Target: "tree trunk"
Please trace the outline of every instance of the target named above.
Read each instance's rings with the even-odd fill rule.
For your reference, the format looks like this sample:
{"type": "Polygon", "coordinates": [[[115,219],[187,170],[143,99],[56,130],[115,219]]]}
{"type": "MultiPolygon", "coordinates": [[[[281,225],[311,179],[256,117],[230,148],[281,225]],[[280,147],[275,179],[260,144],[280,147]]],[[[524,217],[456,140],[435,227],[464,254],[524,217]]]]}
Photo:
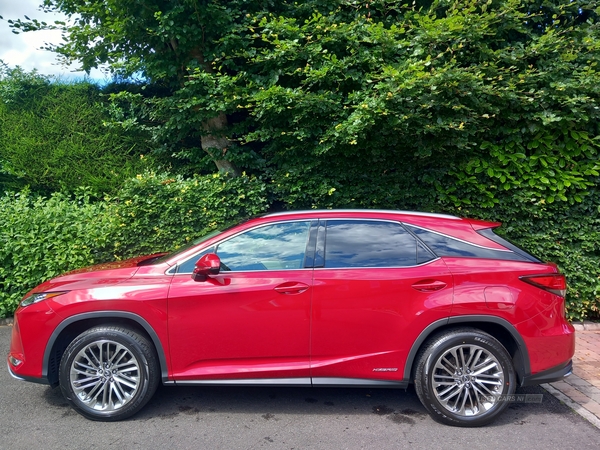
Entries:
{"type": "MultiPolygon", "coordinates": [[[[240,169],[226,157],[227,151],[232,142],[224,136],[224,132],[228,129],[228,121],[225,113],[221,113],[217,116],[202,124],[204,131],[208,134],[201,136],[201,145],[204,151],[208,153],[220,172],[225,173],[232,177],[237,177],[241,175],[240,169]]],[[[199,62],[206,72],[210,73],[214,73],[212,65],[204,60],[204,56],[200,47],[191,51],[191,56],[199,62]]],[[[171,43],[172,47],[176,51],[177,47],[177,43],[171,43]]]]}
{"type": "Polygon", "coordinates": [[[229,139],[222,135],[222,132],[226,130],[228,126],[227,116],[222,112],[216,117],[209,120],[203,124],[203,128],[208,134],[201,136],[201,143],[203,150],[209,154],[220,172],[226,173],[232,177],[237,177],[242,174],[235,164],[228,160],[226,154],[231,142],[229,139]]]}

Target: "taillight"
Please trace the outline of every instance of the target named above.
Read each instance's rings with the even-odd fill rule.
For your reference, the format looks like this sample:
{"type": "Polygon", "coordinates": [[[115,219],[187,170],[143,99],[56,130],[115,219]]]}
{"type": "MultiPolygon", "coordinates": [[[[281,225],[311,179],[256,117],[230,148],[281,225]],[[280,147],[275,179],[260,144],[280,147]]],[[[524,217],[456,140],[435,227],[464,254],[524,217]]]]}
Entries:
{"type": "Polygon", "coordinates": [[[560,296],[565,298],[566,292],[566,279],[564,275],[556,273],[558,274],[531,275],[529,276],[524,276],[520,277],[521,280],[529,284],[545,290],[552,293],[560,296]]]}

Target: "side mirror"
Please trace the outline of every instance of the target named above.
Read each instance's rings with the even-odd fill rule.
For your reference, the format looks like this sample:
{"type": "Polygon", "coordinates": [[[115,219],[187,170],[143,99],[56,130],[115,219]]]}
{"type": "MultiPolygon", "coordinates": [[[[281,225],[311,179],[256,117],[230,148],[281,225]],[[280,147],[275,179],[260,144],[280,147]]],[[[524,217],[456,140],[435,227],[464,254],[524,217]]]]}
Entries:
{"type": "Polygon", "coordinates": [[[192,279],[195,281],[205,281],[209,275],[216,275],[219,273],[221,264],[220,259],[215,253],[209,253],[204,255],[196,262],[194,270],[192,274],[192,279]]]}

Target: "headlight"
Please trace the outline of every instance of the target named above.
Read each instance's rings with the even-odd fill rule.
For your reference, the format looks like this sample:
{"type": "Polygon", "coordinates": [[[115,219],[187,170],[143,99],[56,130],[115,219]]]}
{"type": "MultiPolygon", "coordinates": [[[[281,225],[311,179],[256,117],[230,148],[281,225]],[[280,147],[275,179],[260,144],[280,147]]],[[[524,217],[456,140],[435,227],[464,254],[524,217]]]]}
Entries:
{"type": "Polygon", "coordinates": [[[32,294],[21,301],[20,306],[25,307],[38,302],[64,294],[69,291],[59,291],[61,292],[56,292],[38,293],[32,294]]]}

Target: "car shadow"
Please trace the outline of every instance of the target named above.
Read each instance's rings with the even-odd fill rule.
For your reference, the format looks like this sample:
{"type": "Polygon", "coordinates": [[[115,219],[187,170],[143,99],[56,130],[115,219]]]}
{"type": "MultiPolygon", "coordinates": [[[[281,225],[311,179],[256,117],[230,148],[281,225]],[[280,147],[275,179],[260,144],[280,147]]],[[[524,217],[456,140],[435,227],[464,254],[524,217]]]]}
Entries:
{"type": "MultiPolygon", "coordinates": [[[[188,415],[223,413],[232,414],[238,413],[259,415],[267,420],[271,417],[289,414],[336,415],[368,415],[373,414],[384,417],[396,423],[414,424],[424,420],[434,422],[420,402],[412,385],[406,390],[396,389],[331,388],[239,387],[173,387],[161,386],[151,401],[134,419],[146,420],[152,417],[175,417],[181,414],[188,415]]],[[[500,426],[512,423],[526,423],[529,416],[550,412],[558,414],[566,414],[571,410],[539,386],[518,388],[516,398],[511,399],[507,408],[490,426],[500,426]]]]}
{"type": "Polygon", "coordinates": [[[187,415],[224,413],[231,414],[256,414],[267,420],[274,417],[288,414],[337,415],[374,414],[382,416],[389,416],[390,420],[407,423],[429,418],[412,387],[406,391],[393,389],[323,388],[274,387],[180,387],[160,386],[152,400],[135,418],[142,420],[152,417],[174,417],[181,414],[187,415]]]}
{"type": "MultiPolygon", "coordinates": [[[[335,388],[263,387],[223,387],[159,386],[156,393],[147,405],[128,421],[174,420],[180,416],[192,416],[250,414],[266,420],[275,420],[284,415],[335,415],[339,416],[362,415],[378,415],[398,424],[412,425],[425,421],[436,424],[419,401],[413,386],[409,386],[407,390],[396,389],[335,388]]],[[[532,416],[549,413],[562,414],[572,412],[569,408],[539,386],[518,388],[516,398],[511,401],[507,408],[489,427],[504,426],[508,424],[526,424],[532,416]]],[[[63,416],[77,415],[64,398],[59,389],[46,388],[43,395],[49,405],[63,409],[63,416]]]]}

